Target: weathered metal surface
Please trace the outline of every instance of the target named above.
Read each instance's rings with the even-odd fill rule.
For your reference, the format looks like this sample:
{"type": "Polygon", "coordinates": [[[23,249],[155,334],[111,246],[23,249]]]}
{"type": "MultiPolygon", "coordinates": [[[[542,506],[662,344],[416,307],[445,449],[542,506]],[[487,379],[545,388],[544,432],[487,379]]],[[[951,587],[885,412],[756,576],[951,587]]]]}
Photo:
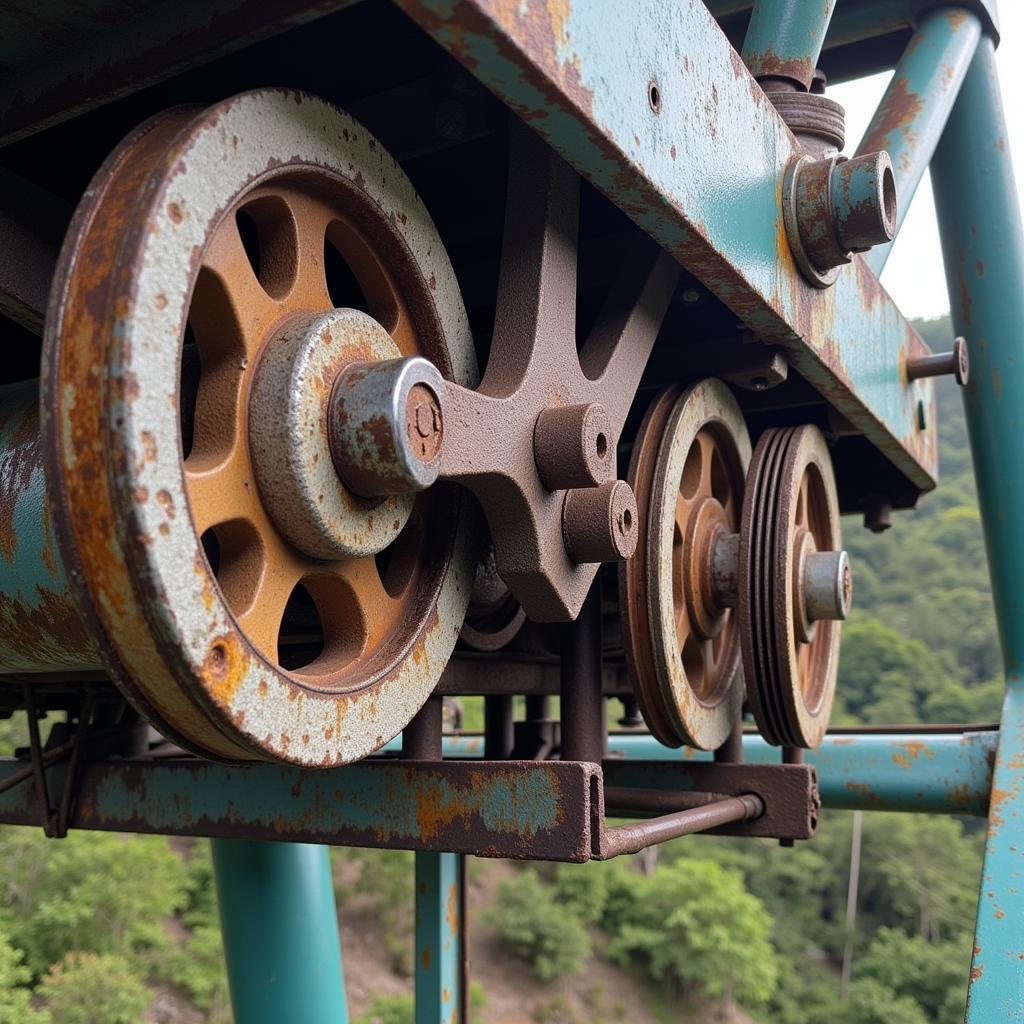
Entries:
{"type": "Polygon", "coordinates": [[[101,663],[94,643],[87,635],[73,600],[68,579],[54,536],[50,508],[45,495],[45,479],[38,410],[39,382],[30,381],[0,388],[0,674],[52,671],[73,668],[96,669],[101,663]]]}
{"type": "Polygon", "coordinates": [[[781,79],[805,90],[810,88],[817,62],[837,0],[819,0],[810,4],[804,0],[755,0],[742,51],[743,61],[757,79],[781,79]]]}
{"type": "MultiPolygon", "coordinates": [[[[740,539],[738,617],[747,698],[761,734],[772,744],[804,748],[816,748],[824,736],[831,714],[838,674],[840,625],[836,620],[809,621],[803,595],[803,563],[811,552],[839,552],[841,543],[839,512],[829,449],[821,432],[813,424],[794,428],[772,428],[762,433],[753,455],[744,500],[740,539]]],[[[845,608],[850,605],[851,578],[848,571],[842,578],[845,608]]]]}
{"type": "MultiPolygon", "coordinates": [[[[931,159],[981,36],[982,28],[979,18],[964,8],[941,6],[921,18],[857,150],[859,155],[886,150],[892,161],[899,201],[896,218],[896,233],[905,217],[920,181],[931,159]]],[[[891,250],[891,244],[878,246],[864,259],[880,275],[891,250]]]]}
{"type": "Polygon", "coordinates": [[[635,690],[649,727],[664,742],[713,749],[723,744],[739,715],[743,697],[740,679],[740,652],[736,616],[709,589],[713,576],[711,563],[716,537],[737,534],[751,446],[742,414],[730,391],[722,382],[708,379],[680,393],[673,388],[654,399],[634,443],[628,477],[642,503],[640,554],[619,570],[619,607],[625,652],[635,690]]]}
{"type": "MultiPolygon", "coordinates": [[[[864,732],[827,734],[818,750],[807,752],[807,763],[817,768],[823,807],[832,808],[986,816],[998,733],[995,729],[985,731],[876,733],[864,732]]],[[[609,754],[637,758],[674,760],[680,758],[679,752],[659,744],[650,736],[621,734],[610,737],[609,754]]],[[[743,762],[754,765],[778,763],[779,749],[768,745],[760,736],[751,733],[743,734],[743,762]]],[[[452,740],[446,744],[445,756],[473,756],[472,747],[481,743],[477,739],[452,740]]],[[[705,759],[710,755],[687,749],[682,756],[688,759],[705,759]]]]}
{"type": "Polygon", "coordinates": [[[1021,1020],[1024,1015],[1024,961],[1019,928],[1024,916],[1024,862],[1020,853],[1024,820],[1024,610],[1019,593],[1024,563],[1024,485],[1021,411],[1024,407],[1024,362],[1020,331],[1024,318],[1024,235],[991,39],[981,39],[934,158],[931,170],[954,327],[970,347],[974,371],[963,393],[1007,684],[993,778],[988,833],[982,875],[967,1013],[968,1024],[1021,1020]]]}
{"type": "Polygon", "coordinates": [[[666,6],[658,0],[617,5],[609,18],[595,19],[586,3],[564,4],[551,10],[540,0],[505,6],[487,0],[399,0],[402,7],[551,144],[556,151],[614,201],[765,340],[786,347],[793,365],[920,490],[933,487],[936,462],[932,387],[919,382],[908,389],[898,377],[901,360],[926,348],[860,258],[841,270],[836,285],[823,293],[805,283],[787,251],[781,217],[781,188],[784,169],[799,152],[797,144],[702,3],[692,0],[666,6]],[[925,430],[918,427],[918,401],[929,411],[925,430]],[[649,83],[658,85],[658,111],[649,104],[649,83]]]}
{"type": "Polygon", "coordinates": [[[478,390],[448,386],[441,476],[470,488],[480,501],[490,527],[497,571],[531,618],[537,621],[566,621],[576,616],[598,570],[597,556],[606,553],[620,558],[635,545],[635,523],[625,522],[626,495],[609,491],[597,496],[597,517],[568,515],[569,545],[575,547],[578,519],[583,519],[580,541],[592,539],[590,525],[609,542],[602,548],[580,543],[575,561],[566,546],[565,490],[548,490],[536,462],[534,440],[537,419],[548,408],[598,402],[609,420],[603,448],[613,454],[680,274],[675,263],[648,243],[627,262],[579,353],[576,344],[576,315],[579,176],[529,130],[513,120],[511,131],[511,154],[495,326],[486,370],[478,390]]]}
{"type": "Polygon", "coordinates": [[[60,0],[54,3],[5,6],[0,15],[0,144],[6,144],[219,57],[351,5],[358,0],[268,0],[255,6],[242,0],[194,0],[169,5],[150,0],[132,4],[130,12],[114,0],[60,0]]]}
{"type": "MultiPolygon", "coordinates": [[[[433,689],[455,643],[469,596],[475,559],[474,540],[463,516],[468,505],[456,493],[430,495],[435,514],[424,508],[422,537],[431,566],[403,580],[401,601],[388,593],[372,557],[324,566],[300,560],[268,522],[248,461],[248,446],[223,443],[244,427],[246,388],[262,346],[287,316],[331,308],[323,266],[324,239],[342,217],[357,225],[337,242],[364,246],[348,263],[379,321],[387,323],[400,350],[425,354],[454,379],[471,386],[476,381],[473,347],[458,287],[435,228],[407,178],[374,139],[334,106],[303,94],[272,90],[244,94],[199,114],[177,112],[149,123],[113,154],[86,195],[64,247],[44,344],[43,440],[47,447],[50,504],[59,514],[58,539],[91,633],[102,640],[105,661],[124,691],[161,731],[217,758],[282,760],[321,767],[362,757],[402,729],[433,689]],[[280,667],[276,631],[292,586],[301,579],[324,620],[324,654],[299,673],[280,667]],[[186,316],[217,371],[201,377],[195,424],[210,426],[211,448],[198,435],[185,459],[180,437],[178,381],[186,316]],[[250,196],[278,211],[258,279],[245,254],[234,211],[250,196]],[[206,529],[231,522],[250,523],[225,572],[223,543],[217,577],[199,541],[206,529]],[[324,233],[311,234],[302,218],[318,219],[324,233]],[[267,599],[252,600],[253,578],[267,599]],[[286,202],[299,227],[278,210],[286,202]]],[[[250,216],[259,230],[261,211],[254,200],[250,216]]]]}
{"type": "Polygon", "coordinates": [[[466,944],[465,868],[463,855],[450,853],[418,852],[415,859],[415,998],[416,1024],[465,1024],[467,999],[464,963],[467,955],[466,944]]]}
{"type": "Polygon", "coordinates": [[[348,1024],[336,905],[327,848],[320,846],[238,840],[215,840],[212,844],[213,869],[233,1014],[236,1024],[280,1024],[284,1021],[348,1024]]]}
{"type": "MultiPolygon", "coordinates": [[[[590,794],[601,773],[598,766],[573,762],[531,762],[412,764],[389,760],[369,760],[341,769],[313,772],[287,766],[252,764],[239,767],[194,760],[84,764],[72,828],[233,838],[249,838],[468,853],[483,856],[581,861],[590,858],[594,808],[590,794]]],[[[31,787],[23,785],[0,795],[0,820],[17,824],[38,824],[38,815],[31,787]]],[[[23,767],[24,761],[0,761],[0,778],[23,767]]],[[[59,783],[63,769],[55,765],[47,774],[59,783]]]]}

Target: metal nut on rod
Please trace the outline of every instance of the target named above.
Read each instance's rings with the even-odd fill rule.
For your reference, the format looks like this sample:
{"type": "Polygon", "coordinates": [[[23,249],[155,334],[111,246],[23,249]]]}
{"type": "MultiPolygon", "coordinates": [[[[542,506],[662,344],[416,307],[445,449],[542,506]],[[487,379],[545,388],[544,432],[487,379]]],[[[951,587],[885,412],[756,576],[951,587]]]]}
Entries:
{"type": "Polygon", "coordinates": [[[566,492],[563,508],[562,532],[566,550],[572,560],[578,564],[618,561],[628,559],[634,552],[638,536],[638,516],[636,500],[631,488],[625,481],[617,480],[596,487],[572,489],[566,492]]]}
{"type": "Polygon", "coordinates": [[[962,337],[957,337],[954,341],[952,350],[946,353],[933,354],[914,358],[907,361],[906,368],[908,382],[925,378],[952,375],[959,386],[965,386],[969,380],[969,354],[966,340],[962,337]]]}
{"type": "Polygon", "coordinates": [[[604,407],[597,402],[542,409],[537,417],[534,429],[534,456],[540,478],[546,488],[552,491],[570,488],[583,488],[599,486],[613,479],[615,472],[615,455],[611,423],[604,407]]]}
{"type": "Polygon", "coordinates": [[[806,557],[803,568],[802,590],[805,612],[811,622],[822,620],[831,621],[841,621],[848,617],[852,601],[852,578],[848,556],[845,550],[835,552],[811,552],[806,557]]]}
{"type": "Polygon", "coordinates": [[[373,362],[354,362],[343,369],[334,383],[328,407],[328,433],[332,458],[345,484],[360,497],[373,498],[424,490],[437,480],[443,438],[445,383],[436,367],[422,356],[373,362]]]}

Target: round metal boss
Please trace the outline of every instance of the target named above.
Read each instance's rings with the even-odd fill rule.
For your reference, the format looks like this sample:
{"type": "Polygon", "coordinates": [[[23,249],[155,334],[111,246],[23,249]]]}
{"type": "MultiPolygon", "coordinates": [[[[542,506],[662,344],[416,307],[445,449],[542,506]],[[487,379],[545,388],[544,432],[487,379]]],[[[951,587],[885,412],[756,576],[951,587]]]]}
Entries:
{"type": "MultiPolygon", "coordinates": [[[[59,541],[83,616],[100,641],[107,666],[125,693],[160,730],[208,756],[234,760],[269,759],[319,767],[352,761],[376,750],[404,727],[433,689],[452,651],[472,587],[475,546],[465,527],[467,508],[457,490],[435,488],[416,497],[406,525],[395,509],[380,529],[397,538],[374,554],[311,558],[307,536],[281,526],[287,517],[267,480],[260,481],[248,425],[264,415],[255,373],[280,344],[334,322],[332,309],[362,305],[402,356],[424,355],[448,378],[472,387],[477,376],[466,312],[440,238],[408,179],[379,143],[347,115],[315,96],[262,89],[200,111],[174,111],[133,132],[100,169],[77,211],[59,262],[44,341],[43,434],[59,541]],[[348,266],[332,278],[331,265],[348,266]]],[[[326,403],[333,381],[326,370],[307,379],[326,403]]],[[[282,395],[278,415],[294,409],[295,395],[282,395]]],[[[302,500],[320,500],[308,486],[302,500]]]]}
{"type": "Polygon", "coordinates": [[[658,397],[648,411],[634,447],[629,476],[639,505],[641,530],[637,551],[620,576],[620,598],[627,655],[640,705],[650,729],[662,743],[714,749],[722,744],[739,717],[742,696],[739,643],[734,612],[718,602],[711,588],[715,540],[738,532],[750,445],[742,415],[726,384],[708,379],[680,393],[672,388],[658,397]]]}
{"type": "Polygon", "coordinates": [[[766,430],[757,443],[748,476],[741,532],[738,605],[747,696],[759,730],[770,744],[815,749],[825,735],[833,704],[838,667],[840,617],[845,617],[851,599],[848,560],[842,555],[837,494],[830,456],[822,432],[812,425],[766,430]]]}

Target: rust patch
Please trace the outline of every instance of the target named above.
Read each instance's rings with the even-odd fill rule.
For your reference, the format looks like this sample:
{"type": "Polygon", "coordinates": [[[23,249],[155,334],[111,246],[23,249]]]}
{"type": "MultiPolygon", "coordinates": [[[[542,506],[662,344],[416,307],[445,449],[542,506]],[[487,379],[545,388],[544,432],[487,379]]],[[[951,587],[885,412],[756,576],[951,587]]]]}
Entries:
{"type": "Polygon", "coordinates": [[[904,75],[892,80],[865,136],[858,148],[858,153],[870,153],[889,149],[897,133],[902,133],[907,148],[913,148],[916,141],[916,134],[912,127],[923,106],[921,98],[909,88],[909,81],[904,75]]]}

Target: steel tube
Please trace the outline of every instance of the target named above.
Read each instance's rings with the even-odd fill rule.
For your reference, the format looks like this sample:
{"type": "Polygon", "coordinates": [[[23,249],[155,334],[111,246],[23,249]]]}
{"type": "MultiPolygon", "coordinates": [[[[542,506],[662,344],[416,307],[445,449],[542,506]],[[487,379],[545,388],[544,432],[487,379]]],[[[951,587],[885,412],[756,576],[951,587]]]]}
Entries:
{"type": "MultiPolygon", "coordinates": [[[[859,155],[885,150],[891,158],[896,182],[896,233],[904,220],[915,192],[932,158],[981,37],[981,21],[975,14],[961,8],[939,7],[923,16],[896,69],[876,112],[857,149],[859,155]]],[[[893,243],[875,246],[865,258],[876,274],[880,274],[888,258],[893,243]]]]}
{"type": "Polygon", "coordinates": [[[1024,810],[1024,612],[1019,585],[1024,572],[1024,471],[1024,437],[1019,420],[1024,403],[1024,352],[1021,345],[1021,326],[1024,322],[1024,236],[997,76],[993,42],[982,38],[935,155],[932,177],[954,327],[967,341],[975,371],[963,392],[1007,684],[992,783],[992,794],[966,1019],[969,1024],[1019,1020],[1024,1016],[1024,962],[1020,958],[1019,924],[1024,918],[1024,864],[1019,849],[1024,810]]]}
{"type": "Polygon", "coordinates": [[[629,824],[605,828],[601,843],[603,859],[634,853],[651,846],[682,836],[705,831],[718,826],[759,817],[764,811],[764,805],[759,797],[751,794],[719,800],[701,807],[692,808],[629,824]]]}
{"type": "Polygon", "coordinates": [[[235,1024],[280,1024],[283,1020],[300,1024],[348,1024],[340,946],[327,847],[294,843],[271,843],[243,840],[212,840],[213,866],[235,1024]]]}
{"type": "Polygon", "coordinates": [[[783,79],[805,90],[809,89],[835,5],[834,0],[755,0],[741,55],[752,74],[759,79],[783,79]]]}
{"type": "Polygon", "coordinates": [[[603,756],[605,736],[601,662],[601,636],[600,583],[595,581],[576,620],[565,627],[562,636],[561,661],[561,756],[563,760],[599,762],[603,756]]]}
{"type": "Polygon", "coordinates": [[[56,542],[46,488],[39,429],[38,382],[29,381],[0,388],[0,588],[0,673],[34,673],[72,669],[90,670],[102,667],[96,646],[86,632],[71,596],[69,582],[56,542]]]}

